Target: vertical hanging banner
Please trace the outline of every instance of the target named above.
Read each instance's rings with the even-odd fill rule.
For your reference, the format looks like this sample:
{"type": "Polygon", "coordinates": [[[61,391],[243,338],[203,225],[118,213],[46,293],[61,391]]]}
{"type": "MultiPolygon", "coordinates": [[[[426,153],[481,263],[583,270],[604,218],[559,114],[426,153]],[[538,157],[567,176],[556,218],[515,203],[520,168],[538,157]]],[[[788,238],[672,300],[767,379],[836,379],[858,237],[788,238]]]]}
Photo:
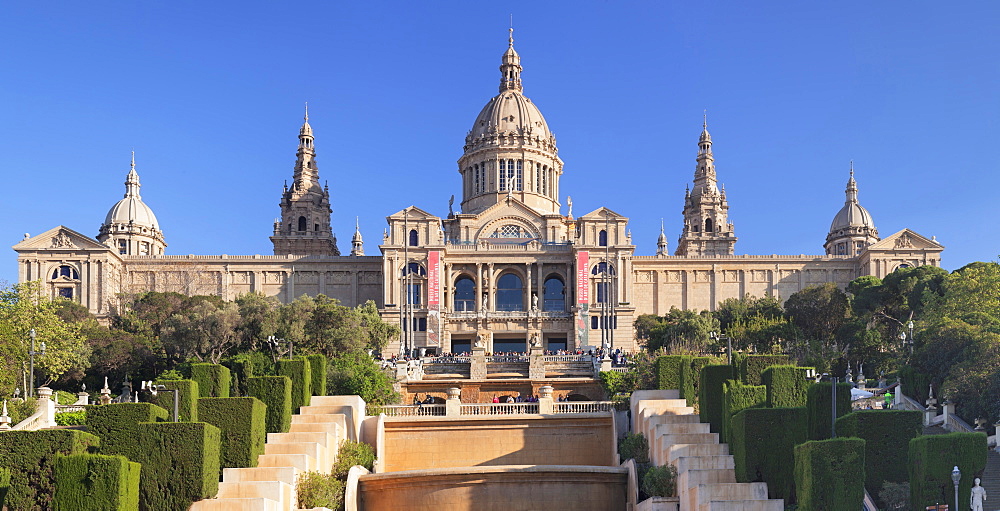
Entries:
{"type": "Polygon", "coordinates": [[[589,344],[589,331],[588,327],[589,313],[590,288],[589,269],[589,252],[585,251],[580,251],[577,255],[576,267],[577,271],[577,299],[578,309],[576,321],[576,347],[579,348],[589,344]]]}
{"type": "Polygon", "coordinates": [[[427,270],[428,284],[428,299],[427,338],[429,346],[439,346],[439,334],[441,330],[440,301],[440,251],[428,251],[428,266],[427,270]]]}

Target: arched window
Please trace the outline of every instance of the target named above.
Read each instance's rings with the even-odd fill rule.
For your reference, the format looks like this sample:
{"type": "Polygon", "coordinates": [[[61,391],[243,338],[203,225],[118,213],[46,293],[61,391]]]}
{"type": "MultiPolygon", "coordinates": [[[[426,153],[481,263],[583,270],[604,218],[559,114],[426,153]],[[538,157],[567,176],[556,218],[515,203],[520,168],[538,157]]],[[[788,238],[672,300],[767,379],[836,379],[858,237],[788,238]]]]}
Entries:
{"type": "Polygon", "coordinates": [[[706,219],[705,224],[705,232],[712,232],[713,230],[713,224],[712,219],[706,219]]]}
{"type": "Polygon", "coordinates": [[[523,311],[523,284],[521,279],[518,275],[511,273],[507,273],[500,277],[497,282],[496,303],[497,301],[496,309],[499,311],[523,311]]]}
{"type": "Polygon", "coordinates": [[[543,311],[555,311],[557,312],[565,310],[565,285],[561,279],[553,276],[546,279],[544,283],[543,306],[543,311]]]}
{"type": "Polygon", "coordinates": [[[403,271],[403,276],[412,275],[422,277],[426,276],[426,272],[423,266],[418,263],[412,262],[407,265],[407,268],[403,271]]]}
{"type": "Polygon", "coordinates": [[[69,278],[75,280],[79,280],[79,275],[78,271],[70,266],[66,265],[62,265],[53,271],[52,278],[54,280],[60,277],[64,277],[69,278]]]}
{"type": "Polygon", "coordinates": [[[603,247],[604,246],[608,246],[608,238],[607,231],[602,229],[599,233],[598,238],[598,245],[603,247]]]}
{"type": "Polygon", "coordinates": [[[469,276],[462,276],[455,282],[454,291],[454,311],[475,311],[475,283],[469,276]]]}
{"type": "Polygon", "coordinates": [[[596,276],[605,273],[606,270],[609,275],[615,275],[615,270],[614,266],[609,264],[605,262],[600,262],[594,266],[591,273],[596,276]]]}
{"type": "Polygon", "coordinates": [[[306,217],[302,216],[300,216],[298,220],[298,231],[303,232],[307,230],[307,222],[306,217]]]}
{"type": "Polygon", "coordinates": [[[408,242],[409,246],[418,246],[418,235],[417,230],[413,229],[409,231],[409,237],[408,242]]]}

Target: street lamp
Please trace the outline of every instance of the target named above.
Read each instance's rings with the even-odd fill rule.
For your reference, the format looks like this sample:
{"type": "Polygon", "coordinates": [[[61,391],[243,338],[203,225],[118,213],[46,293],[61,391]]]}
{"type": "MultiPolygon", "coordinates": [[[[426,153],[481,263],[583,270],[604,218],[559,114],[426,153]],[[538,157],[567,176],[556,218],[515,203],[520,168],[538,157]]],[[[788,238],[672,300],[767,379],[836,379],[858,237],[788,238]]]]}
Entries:
{"type": "Polygon", "coordinates": [[[712,331],[709,335],[712,340],[717,341],[724,338],[727,342],[727,356],[728,364],[732,365],[732,351],[731,338],[725,335],[721,336],[716,332],[712,331]]]}
{"type": "Polygon", "coordinates": [[[45,342],[41,342],[41,347],[40,351],[36,351],[35,340],[36,342],[36,330],[33,328],[28,332],[31,339],[31,350],[29,351],[30,367],[29,371],[30,373],[30,386],[28,396],[34,396],[35,387],[34,378],[34,359],[35,355],[44,355],[46,347],[45,342]]]}
{"type": "MultiPolygon", "coordinates": [[[[289,359],[293,359],[293,341],[291,340],[286,341],[285,339],[276,338],[276,336],[272,335],[267,337],[267,342],[274,352],[278,353],[279,344],[287,342],[288,346],[288,355],[289,359]]],[[[281,358],[279,354],[277,358],[281,358]]]]}
{"type": "Polygon", "coordinates": [[[160,384],[156,384],[152,381],[142,381],[140,389],[149,391],[154,397],[160,392],[173,392],[173,422],[179,422],[179,389],[169,389],[164,385],[160,384]]]}
{"type": "Polygon", "coordinates": [[[959,509],[958,504],[958,491],[959,483],[961,479],[961,473],[958,467],[954,466],[951,476],[953,483],[954,487],[955,509],[959,509]]]}

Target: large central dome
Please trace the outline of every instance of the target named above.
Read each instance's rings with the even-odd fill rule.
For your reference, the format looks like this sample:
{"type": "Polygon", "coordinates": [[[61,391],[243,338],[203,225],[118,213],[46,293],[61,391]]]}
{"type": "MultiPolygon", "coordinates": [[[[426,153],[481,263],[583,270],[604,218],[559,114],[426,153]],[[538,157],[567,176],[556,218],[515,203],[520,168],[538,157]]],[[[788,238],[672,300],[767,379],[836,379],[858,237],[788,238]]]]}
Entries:
{"type": "Polygon", "coordinates": [[[511,33],[509,45],[502,58],[499,94],[491,98],[476,118],[465,140],[464,153],[457,163],[464,182],[462,213],[479,213],[507,197],[515,198],[544,214],[558,214],[560,206],[558,200],[558,179],[562,172],[563,163],[559,158],[555,139],[538,107],[522,93],[520,57],[513,47],[513,38],[511,33]]]}

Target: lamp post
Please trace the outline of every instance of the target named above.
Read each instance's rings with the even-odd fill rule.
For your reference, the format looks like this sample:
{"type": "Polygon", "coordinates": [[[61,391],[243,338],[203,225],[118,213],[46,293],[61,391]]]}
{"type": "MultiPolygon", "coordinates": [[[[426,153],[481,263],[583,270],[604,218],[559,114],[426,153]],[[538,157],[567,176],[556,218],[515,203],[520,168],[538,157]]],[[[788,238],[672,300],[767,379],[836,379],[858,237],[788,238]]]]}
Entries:
{"type": "Polygon", "coordinates": [[[914,323],[911,319],[907,324],[909,331],[908,343],[910,350],[910,354],[912,355],[914,344],[914,336],[913,331],[914,327],[914,323]]]}
{"type": "Polygon", "coordinates": [[[160,384],[156,384],[152,381],[142,381],[141,388],[144,390],[149,391],[154,397],[160,392],[173,392],[173,422],[179,422],[179,389],[169,389],[164,385],[160,384]]]}
{"type": "Polygon", "coordinates": [[[959,509],[958,504],[958,491],[959,483],[961,479],[961,473],[958,467],[954,466],[951,476],[953,483],[954,487],[955,509],[959,509]]]}
{"type": "Polygon", "coordinates": [[[46,347],[45,342],[41,342],[41,347],[40,351],[36,351],[35,340],[36,342],[36,330],[33,328],[28,332],[31,339],[31,349],[29,352],[29,363],[30,367],[29,371],[30,375],[30,386],[28,396],[34,396],[35,389],[34,376],[34,359],[35,355],[44,355],[46,347]]]}
{"type": "Polygon", "coordinates": [[[731,365],[732,363],[732,352],[731,337],[723,335],[721,336],[716,332],[712,331],[709,335],[711,340],[717,341],[722,339],[726,340],[727,344],[727,356],[728,364],[731,365]]]}
{"type": "MultiPolygon", "coordinates": [[[[272,335],[267,337],[267,341],[270,347],[278,354],[278,350],[279,344],[286,343],[287,341],[288,347],[288,355],[289,359],[293,359],[293,341],[291,340],[286,341],[285,339],[276,338],[276,336],[272,335]]],[[[279,354],[277,358],[280,358],[280,354],[279,354]]]]}
{"type": "Polygon", "coordinates": [[[832,405],[831,410],[831,438],[836,438],[836,431],[835,424],[837,417],[837,404],[836,393],[838,378],[834,376],[831,376],[831,401],[832,405]]]}

